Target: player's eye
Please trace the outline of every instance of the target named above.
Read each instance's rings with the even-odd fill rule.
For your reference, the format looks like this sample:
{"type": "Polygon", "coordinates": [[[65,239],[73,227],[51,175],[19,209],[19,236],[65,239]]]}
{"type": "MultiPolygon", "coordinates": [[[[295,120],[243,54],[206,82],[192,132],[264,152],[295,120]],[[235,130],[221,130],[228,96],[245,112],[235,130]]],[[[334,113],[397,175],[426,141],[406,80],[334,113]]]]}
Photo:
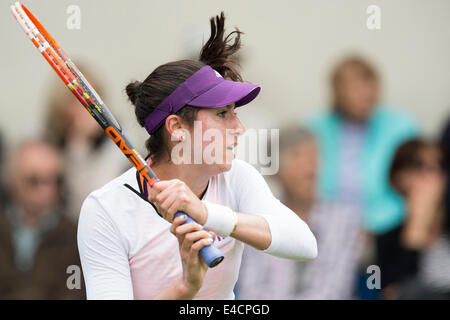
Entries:
{"type": "Polygon", "coordinates": [[[227,110],[219,112],[217,114],[219,117],[224,118],[226,116],[227,110]]]}
{"type": "Polygon", "coordinates": [[[224,118],[228,115],[226,114],[229,113],[231,117],[231,114],[237,115],[237,111],[236,113],[235,111],[231,109],[226,109],[228,110],[224,110],[217,113],[217,114],[219,117],[224,118]]]}

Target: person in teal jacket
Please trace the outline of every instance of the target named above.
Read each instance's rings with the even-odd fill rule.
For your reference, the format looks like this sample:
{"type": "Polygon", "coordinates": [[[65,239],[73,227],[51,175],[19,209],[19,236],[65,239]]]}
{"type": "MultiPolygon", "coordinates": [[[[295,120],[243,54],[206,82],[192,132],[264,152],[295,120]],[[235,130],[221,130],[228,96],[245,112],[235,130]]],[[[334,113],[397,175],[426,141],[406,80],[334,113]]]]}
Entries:
{"type": "Polygon", "coordinates": [[[418,126],[412,118],[399,110],[379,102],[379,78],[373,67],[363,59],[358,57],[351,57],[342,61],[336,68],[332,75],[333,103],[333,108],[323,114],[314,117],[307,123],[307,127],[315,134],[319,142],[320,158],[320,168],[318,180],[318,193],[323,200],[341,201],[355,205],[360,209],[364,227],[368,232],[378,234],[386,232],[397,226],[403,221],[405,212],[403,202],[400,196],[390,187],[388,179],[388,171],[396,148],[404,141],[419,134],[418,126]]]}

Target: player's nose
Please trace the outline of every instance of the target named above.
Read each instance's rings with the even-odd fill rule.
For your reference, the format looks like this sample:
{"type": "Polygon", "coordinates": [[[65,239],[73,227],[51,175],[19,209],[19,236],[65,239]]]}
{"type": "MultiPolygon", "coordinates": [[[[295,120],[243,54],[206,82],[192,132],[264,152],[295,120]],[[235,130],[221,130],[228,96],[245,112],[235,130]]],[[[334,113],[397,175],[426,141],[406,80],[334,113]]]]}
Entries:
{"type": "Polygon", "coordinates": [[[233,124],[232,129],[234,134],[238,136],[243,134],[246,130],[246,129],[240,120],[236,115],[234,115],[233,120],[233,124]]]}

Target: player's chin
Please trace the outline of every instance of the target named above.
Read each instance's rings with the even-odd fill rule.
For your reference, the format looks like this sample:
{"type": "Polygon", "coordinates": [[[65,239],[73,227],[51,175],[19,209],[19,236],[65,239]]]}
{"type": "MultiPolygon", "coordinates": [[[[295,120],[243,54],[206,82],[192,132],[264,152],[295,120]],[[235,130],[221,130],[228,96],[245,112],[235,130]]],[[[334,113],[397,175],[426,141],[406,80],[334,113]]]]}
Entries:
{"type": "Polygon", "coordinates": [[[234,149],[226,149],[224,153],[222,168],[224,172],[230,170],[232,165],[232,161],[236,158],[235,151],[234,149]]]}
{"type": "Polygon", "coordinates": [[[217,169],[218,173],[220,173],[228,171],[231,169],[232,165],[231,160],[229,163],[225,163],[217,165],[217,169]]]}
{"type": "Polygon", "coordinates": [[[214,175],[220,174],[221,173],[226,172],[230,170],[232,166],[232,159],[227,159],[229,160],[218,162],[220,163],[215,163],[211,165],[210,166],[210,171],[212,171],[214,175]]]}
{"type": "Polygon", "coordinates": [[[204,159],[205,163],[207,163],[208,170],[212,175],[216,175],[230,170],[232,166],[232,162],[235,157],[235,155],[233,151],[229,150],[225,150],[220,156],[221,157],[216,157],[209,159],[204,159]]]}
{"type": "Polygon", "coordinates": [[[224,163],[226,162],[221,163],[216,163],[207,165],[209,173],[212,175],[217,175],[219,174],[230,170],[232,166],[231,161],[230,163],[224,163]]]}

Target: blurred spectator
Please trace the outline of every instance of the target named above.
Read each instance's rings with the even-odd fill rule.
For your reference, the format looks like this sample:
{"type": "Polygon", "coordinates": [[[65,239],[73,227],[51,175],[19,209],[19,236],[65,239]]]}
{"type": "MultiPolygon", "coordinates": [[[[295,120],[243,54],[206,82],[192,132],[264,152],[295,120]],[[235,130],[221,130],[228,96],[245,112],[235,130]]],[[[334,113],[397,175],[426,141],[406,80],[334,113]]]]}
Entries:
{"type": "Polygon", "coordinates": [[[308,123],[308,127],[318,139],[320,154],[320,160],[318,180],[318,190],[320,198],[329,201],[337,201],[351,207],[359,213],[367,233],[358,283],[358,297],[362,299],[378,299],[379,290],[369,290],[366,285],[367,277],[366,268],[375,262],[376,249],[373,234],[382,234],[400,225],[404,218],[404,204],[402,198],[391,187],[388,180],[388,170],[395,150],[403,141],[418,135],[418,128],[412,119],[398,110],[381,102],[380,95],[380,78],[374,67],[362,57],[353,56],[343,59],[335,68],[331,76],[332,99],[331,108],[308,123]]]}
{"type": "MultiPolygon", "coordinates": [[[[62,151],[65,168],[66,185],[68,190],[67,207],[67,212],[73,221],[77,222],[82,203],[89,193],[100,187],[120,174],[129,164],[126,159],[113,143],[109,139],[100,126],[85,109],[73,94],[58,81],[52,87],[47,107],[44,130],[44,138],[62,151]]],[[[85,74],[98,93],[102,97],[102,89],[98,81],[89,74],[85,74]]]]}
{"type": "Polygon", "coordinates": [[[379,102],[380,81],[376,71],[370,64],[360,57],[349,57],[340,62],[332,73],[331,81],[333,93],[332,105],[330,109],[309,123],[309,127],[318,138],[320,153],[320,167],[318,187],[320,198],[327,200],[334,199],[355,207],[362,215],[364,225],[367,230],[377,233],[385,232],[399,225],[403,220],[403,205],[401,199],[390,187],[388,180],[388,171],[394,151],[399,144],[409,138],[417,135],[417,128],[414,122],[407,116],[379,102]]]}
{"type": "Polygon", "coordinates": [[[446,230],[450,235],[450,118],[446,124],[443,131],[441,136],[440,143],[443,153],[445,170],[447,174],[447,183],[445,199],[446,217],[446,230]]]}
{"type": "Polygon", "coordinates": [[[3,177],[5,172],[4,171],[4,149],[3,138],[1,134],[0,135],[0,211],[5,199],[4,189],[3,182],[4,184],[3,177]]]}
{"type": "Polygon", "coordinates": [[[319,254],[315,261],[301,262],[278,258],[264,253],[249,246],[245,246],[236,292],[238,299],[351,299],[353,293],[362,245],[362,238],[359,213],[335,204],[316,201],[316,175],[318,160],[318,153],[317,146],[312,134],[300,128],[293,127],[280,131],[280,165],[277,177],[280,183],[282,191],[281,199],[283,203],[299,215],[310,227],[317,239],[319,254]]]}
{"type": "Polygon", "coordinates": [[[387,299],[450,299],[450,233],[444,228],[445,222],[444,194],[446,182],[446,178],[443,169],[443,156],[438,144],[420,139],[414,139],[401,144],[396,153],[390,171],[390,180],[393,186],[405,199],[407,205],[406,219],[402,225],[378,237],[378,253],[382,284],[382,298],[387,299]]]}
{"type": "Polygon", "coordinates": [[[84,290],[69,290],[65,284],[70,275],[65,272],[70,265],[80,266],[79,257],[76,242],[76,225],[63,215],[61,182],[63,163],[59,152],[48,144],[38,141],[23,143],[12,156],[8,164],[8,177],[7,181],[8,201],[0,210],[0,299],[79,299],[84,297],[84,290]]]}

